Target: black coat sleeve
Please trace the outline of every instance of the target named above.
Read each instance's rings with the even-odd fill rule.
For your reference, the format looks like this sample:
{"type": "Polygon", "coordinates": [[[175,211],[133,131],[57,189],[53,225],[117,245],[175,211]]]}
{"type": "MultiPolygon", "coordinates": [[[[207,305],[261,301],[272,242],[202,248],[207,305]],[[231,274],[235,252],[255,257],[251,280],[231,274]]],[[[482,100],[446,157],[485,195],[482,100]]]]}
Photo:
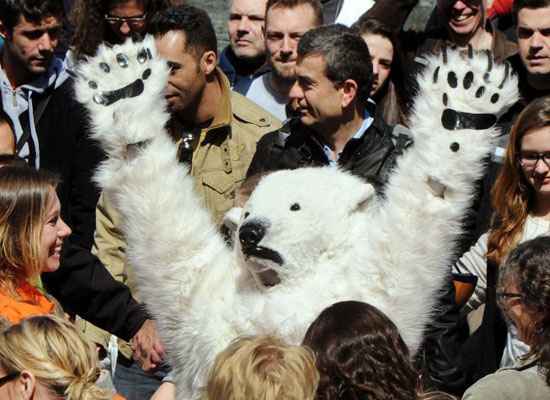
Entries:
{"type": "Polygon", "coordinates": [[[127,286],[115,280],[100,261],[90,251],[70,242],[64,245],[61,267],[56,272],[43,274],[42,278],[47,289],[61,304],[64,310],[78,315],[99,327],[125,340],[130,340],[139,329],[148,316],[143,307],[133,299],[127,286]]]}
{"type": "Polygon", "coordinates": [[[460,363],[462,345],[468,337],[469,331],[465,318],[460,318],[460,308],[455,301],[455,289],[450,276],[449,276],[440,294],[433,321],[426,327],[424,343],[417,356],[417,362],[421,366],[423,386],[427,389],[436,389],[459,395],[467,388],[467,376],[460,363]]]}
{"type": "Polygon", "coordinates": [[[63,254],[59,271],[42,275],[46,288],[61,304],[63,308],[124,339],[130,339],[137,331],[147,317],[145,310],[132,298],[129,288],[115,280],[96,257],[90,253],[95,227],[95,210],[99,192],[91,179],[96,167],[103,157],[101,150],[90,138],[86,116],[83,107],[75,101],[72,85],[72,81],[68,80],[54,92],[39,123],[39,133],[41,160],[41,167],[57,173],[62,178],[57,190],[61,205],[61,216],[74,231],[64,244],[63,254]]]}
{"type": "Polygon", "coordinates": [[[246,178],[259,174],[270,171],[276,170],[277,159],[274,159],[273,148],[277,145],[279,132],[276,131],[268,133],[261,138],[260,139],[257,144],[255,153],[246,174],[246,178]]]}

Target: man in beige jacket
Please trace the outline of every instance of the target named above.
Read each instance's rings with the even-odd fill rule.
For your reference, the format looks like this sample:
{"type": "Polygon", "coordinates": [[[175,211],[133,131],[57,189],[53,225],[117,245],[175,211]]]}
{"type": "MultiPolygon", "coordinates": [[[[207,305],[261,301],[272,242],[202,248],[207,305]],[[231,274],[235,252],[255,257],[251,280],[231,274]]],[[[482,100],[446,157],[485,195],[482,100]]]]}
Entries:
{"type": "MultiPolygon", "coordinates": [[[[210,19],[204,11],[190,6],[182,6],[169,9],[153,17],[150,26],[151,33],[155,35],[158,54],[167,61],[171,70],[165,94],[169,110],[173,117],[169,127],[174,139],[174,145],[179,147],[180,161],[190,164],[192,174],[196,179],[196,188],[216,222],[221,223],[224,214],[235,205],[236,190],[243,180],[256,148],[256,143],[263,134],[279,128],[282,124],[275,117],[239,94],[231,91],[228,79],[217,66],[217,47],[216,38],[210,19]]],[[[121,221],[112,204],[109,193],[103,192],[97,208],[94,251],[114,276],[135,290],[131,267],[127,265],[125,253],[126,244],[121,232],[121,221]]],[[[160,379],[143,374],[132,360],[132,350],[125,344],[120,344],[120,348],[114,382],[118,392],[125,396],[128,400],[149,398],[160,383],[160,379]]],[[[83,328],[88,336],[99,342],[105,342],[89,324],[83,328]]]]}

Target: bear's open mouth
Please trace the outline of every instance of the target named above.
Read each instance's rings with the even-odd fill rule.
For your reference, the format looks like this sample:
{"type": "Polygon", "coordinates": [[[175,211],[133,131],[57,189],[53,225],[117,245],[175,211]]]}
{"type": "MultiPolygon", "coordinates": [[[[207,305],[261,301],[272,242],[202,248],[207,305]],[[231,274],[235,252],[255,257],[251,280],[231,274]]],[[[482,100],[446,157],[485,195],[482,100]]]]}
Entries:
{"type": "Polygon", "coordinates": [[[265,247],[261,246],[252,246],[248,247],[242,247],[243,254],[248,258],[252,257],[260,259],[268,260],[279,265],[283,265],[283,260],[279,253],[275,251],[265,247]]]}

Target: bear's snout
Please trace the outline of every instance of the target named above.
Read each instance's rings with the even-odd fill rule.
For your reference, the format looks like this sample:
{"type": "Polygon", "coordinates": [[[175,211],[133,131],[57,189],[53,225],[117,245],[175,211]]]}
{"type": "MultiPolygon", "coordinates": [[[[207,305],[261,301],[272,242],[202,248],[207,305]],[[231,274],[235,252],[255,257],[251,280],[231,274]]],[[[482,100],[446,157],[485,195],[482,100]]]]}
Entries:
{"type": "Polygon", "coordinates": [[[259,222],[250,221],[243,224],[239,230],[239,239],[241,244],[243,248],[251,248],[256,247],[265,235],[266,229],[264,225],[259,222]]]}

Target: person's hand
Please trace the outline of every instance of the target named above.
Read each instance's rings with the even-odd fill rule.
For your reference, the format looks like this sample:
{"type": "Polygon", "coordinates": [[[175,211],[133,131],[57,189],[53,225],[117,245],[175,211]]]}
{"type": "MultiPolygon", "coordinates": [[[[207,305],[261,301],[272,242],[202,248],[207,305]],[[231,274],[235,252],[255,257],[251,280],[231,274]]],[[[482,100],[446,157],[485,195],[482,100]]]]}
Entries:
{"type": "Polygon", "coordinates": [[[131,347],[133,351],[133,359],[138,362],[144,371],[149,371],[156,368],[163,359],[165,354],[164,347],[161,342],[155,324],[153,320],[146,320],[140,329],[131,340],[131,347]]]}
{"type": "Polygon", "coordinates": [[[175,400],[176,392],[175,388],[175,384],[171,382],[163,382],[150,399],[151,400],[175,400]]]}

